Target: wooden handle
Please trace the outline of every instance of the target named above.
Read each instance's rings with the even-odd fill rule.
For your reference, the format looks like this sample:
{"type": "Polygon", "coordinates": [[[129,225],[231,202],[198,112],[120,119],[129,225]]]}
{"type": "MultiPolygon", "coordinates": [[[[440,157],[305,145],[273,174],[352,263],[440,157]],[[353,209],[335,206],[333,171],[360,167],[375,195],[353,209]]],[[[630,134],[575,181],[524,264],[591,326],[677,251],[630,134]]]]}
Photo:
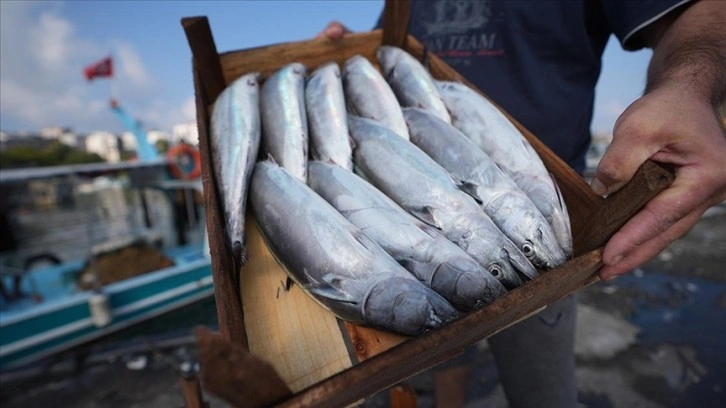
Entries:
{"type": "Polygon", "coordinates": [[[594,208],[590,216],[586,217],[579,231],[573,231],[573,235],[578,237],[574,250],[575,254],[581,254],[602,246],[634,215],[644,207],[646,203],[671,184],[675,177],[673,172],[659,165],[649,159],[639,169],[634,176],[622,189],[602,200],[599,207],[594,208]]]}
{"type": "Polygon", "coordinates": [[[405,49],[408,36],[408,29],[410,18],[410,0],[386,0],[383,15],[383,35],[382,44],[396,46],[405,49]]]}

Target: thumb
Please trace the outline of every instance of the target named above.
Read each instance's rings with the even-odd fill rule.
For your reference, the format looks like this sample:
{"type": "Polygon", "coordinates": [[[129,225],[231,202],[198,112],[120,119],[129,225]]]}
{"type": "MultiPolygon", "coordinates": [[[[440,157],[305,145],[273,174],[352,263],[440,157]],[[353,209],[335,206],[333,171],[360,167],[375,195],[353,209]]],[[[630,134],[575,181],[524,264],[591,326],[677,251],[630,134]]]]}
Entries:
{"type": "Polygon", "coordinates": [[[643,123],[637,123],[631,119],[633,111],[639,108],[633,104],[618,118],[613,131],[613,139],[599,163],[590,186],[594,192],[600,196],[614,193],[624,186],[634,175],[641,165],[658,151],[659,146],[654,146],[648,139],[648,133],[644,128],[643,123]]]}
{"type": "Polygon", "coordinates": [[[321,39],[326,39],[336,41],[340,40],[346,33],[350,33],[351,31],[341,23],[337,21],[332,21],[315,37],[321,39]]]}

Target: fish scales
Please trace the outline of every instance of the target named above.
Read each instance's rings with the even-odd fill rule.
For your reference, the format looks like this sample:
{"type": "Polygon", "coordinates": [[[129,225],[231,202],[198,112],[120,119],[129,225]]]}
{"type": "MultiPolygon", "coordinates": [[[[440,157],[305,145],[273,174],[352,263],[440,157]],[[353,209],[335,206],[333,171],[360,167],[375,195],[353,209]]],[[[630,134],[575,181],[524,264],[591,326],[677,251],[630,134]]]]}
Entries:
{"type": "Polygon", "coordinates": [[[260,107],[262,126],[262,144],[264,151],[283,167],[289,170],[295,177],[304,182],[306,178],[308,154],[308,126],[304,94],[306,67],[300,63],[291,63],[281,68],[266,79],[261,89],[260,100],[260,107]]]}
{"type": "Polygon", "coordinates": [[[378,70],[364,57],[360,55],[355,55],[347,60],[344,65],[343,72],[344,93],[346,100],[347,110],[354,115],[379,121],[402,137],[408,140],[408,131],[396,96],[388,83],[378,70]]]}
{"type": "Polygon", "coordinates": [[[377,57],[385,76],[402,107],[417,107],[427,110],[441,119],[450,123],[451,119],[449,114],[433,79],[425,67],[415,58],[403,49],[392,46],[382,46],[377,51],[377,57]]]}
{"type": "Polygon", "coordinates": [[[337,63],[331,62],[318,67],[308,78],[305,87],[305,103],[308,121],[310,153],[312,159],[332,162],[352,171],[352,150],[347,125],[347,115],[340,69],[337,63]]]}
{"type": "Polygon", "coordinates": [[[256,164],[250,188],[250,202],[265,242],[292,279],[315,300],[342,319],[354,323],[391,331],[406,335],[417,335],[442,325],[458,317],[458,312],[442,297],[422,284],[392,258],[379,246],[353,225],[311,189],[273,161],[263,161],[256,164]]]}
{"type": "Polygon", "coordinates": [[[395,133],[376,122],[367,119],[349,116],[349,129],[356,145],[354,152],[354,170],[408,212],[424,222],[438,229],[450,240],[463,249],[509,289],[516,287],[522,283],[518,272],[529,278],[537,277],[537,271],[516,246],[506,237],[483,211],[472,197],[458,189],[448,172],[410,142],[393,137],[395,133]]]}
{"type": "Polygon", "coordinates": [[[379,190],[355,174],[337,165],[318,161],[309,161],[308,180],[310,187],[339,211],[343,216],[377,243],[416,277],[442,296],[460,310],[469,311],[488,304],[505,294],[506,290],[500,282],[460,248],[451,242],[433,228],[423,223],[409,214],[379,190]]]}
{"type": "Polygon", "coordinates": [[[553,269],[566,261],[565,255],[559,245],[550,225],[532,201],[507,174],[503,172],[491,158],[456,128],[427,111],[416,108],[404,108],[404,116],[409,128],[410,140],[450,173],[462,190],[473,196],[498,227],[514,242],[533,264],[544,269],[553,269]]]}
{"type": "Polygon", "coordinates": [[[222,202],[225,219],[225,225],[227,240],[234,253],[236,260],[242,264],[248,260],[245,239],[245,215],[249,183],[258,153],[261,137],[259,103],[259,86],[260,74],[255,72],[240,77],[223,90],[215,102],[211,119],[211,134],[210,141],[213,157],[213,169],[217,184],[223,198],[222,202]]]}

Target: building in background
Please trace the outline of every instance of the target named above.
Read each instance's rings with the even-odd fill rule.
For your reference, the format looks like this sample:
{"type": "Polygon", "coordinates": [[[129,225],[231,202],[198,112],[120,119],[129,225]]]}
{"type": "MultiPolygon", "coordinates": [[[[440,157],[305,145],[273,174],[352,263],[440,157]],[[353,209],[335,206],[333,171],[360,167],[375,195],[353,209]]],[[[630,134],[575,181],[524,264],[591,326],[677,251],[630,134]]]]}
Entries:
{"type": "Polygon", "coordinates": [[[96,153],[106,161],[112,163],[118,162],[121,160],[122,146],[119,138],[111,132],[100,131],[102,132],[94,132],[88,135],[85,140],[85,150],[92,153],[96,153]]]}
{"type": "Polygon", "coordinates": [[[182,142],[190,144],[198,148],[198,133],[197,126],[196,122],[189,122],[187,123],[179,124],[174,126],[172,132],[172,143],[175,144],[182,142]]]}

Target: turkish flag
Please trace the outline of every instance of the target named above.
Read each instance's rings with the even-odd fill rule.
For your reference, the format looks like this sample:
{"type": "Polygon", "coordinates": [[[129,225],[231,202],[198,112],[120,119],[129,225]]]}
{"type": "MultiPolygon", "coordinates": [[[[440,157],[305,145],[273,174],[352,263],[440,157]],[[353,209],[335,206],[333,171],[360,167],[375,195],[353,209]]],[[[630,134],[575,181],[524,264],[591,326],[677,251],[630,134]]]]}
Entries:
{"type": "Polygon", "coordinates": [[[90,81],[97,77],[109,77],[113,76],[113,63],[111,57],[106,57],[100,61],[95,63],[88,66],[84,69],[84,74],[87,80],[90,81]]]}

